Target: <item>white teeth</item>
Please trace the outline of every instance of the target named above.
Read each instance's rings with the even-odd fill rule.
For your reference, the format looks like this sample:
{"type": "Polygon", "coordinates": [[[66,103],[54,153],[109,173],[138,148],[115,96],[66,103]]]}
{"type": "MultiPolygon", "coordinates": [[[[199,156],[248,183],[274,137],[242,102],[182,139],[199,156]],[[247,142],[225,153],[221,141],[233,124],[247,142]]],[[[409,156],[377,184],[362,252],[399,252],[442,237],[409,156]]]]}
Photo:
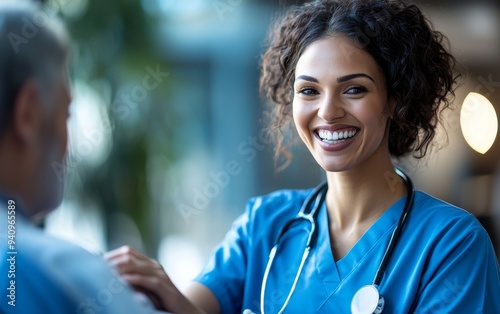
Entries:
{"type": "Polygon", "coordinates": [[[357,130],[351,130],[347,131],[339,132],[336,131],[332,132],[325,130],[319,130],[318,133],[319,137],[324,141],[330,141],[328,142],[334,141],[338,141],[353,137],[357,132],[357,130]]]}

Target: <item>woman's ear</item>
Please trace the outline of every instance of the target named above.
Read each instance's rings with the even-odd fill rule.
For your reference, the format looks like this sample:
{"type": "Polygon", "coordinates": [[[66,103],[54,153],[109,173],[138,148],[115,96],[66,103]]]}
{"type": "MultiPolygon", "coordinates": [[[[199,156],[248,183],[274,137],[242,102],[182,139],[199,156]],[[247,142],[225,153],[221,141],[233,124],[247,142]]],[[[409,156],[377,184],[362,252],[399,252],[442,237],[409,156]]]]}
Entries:
{"type": "Polygon", "coordinates": [[[394,118],[394,114],[396,109],[396,100],[392,97],[388,99],[387,105],[388,115],[390,119],[392,119],[394,118]]]}
{"type": "Polygon", "coordinates": [[[30,143],[37,139],[37,136],[40,130],[43,119],[43,105],[39,88],[34,79],[30,79],[25,82],[20,89],[14,103],[12,118],[12,130],[17,138],[23,143],[30,143]]]}

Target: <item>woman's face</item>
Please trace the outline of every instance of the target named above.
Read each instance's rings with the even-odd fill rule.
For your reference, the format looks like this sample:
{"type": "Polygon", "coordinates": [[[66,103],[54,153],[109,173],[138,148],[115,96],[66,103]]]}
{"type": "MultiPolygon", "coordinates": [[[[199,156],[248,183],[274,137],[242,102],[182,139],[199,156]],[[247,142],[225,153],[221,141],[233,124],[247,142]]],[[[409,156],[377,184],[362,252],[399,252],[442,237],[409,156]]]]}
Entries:
{"type": "Polygon", "coordinates": [[[316,160],[326,171],[337,172],[350,170],[362,165],[376,164],[384,158],[389,158],[387,127],[389,117],[384,75],[371,55],[357,46],[349,38],[341,36],[320,39],[309,45],[298,60],[295,71],[293,107],[293,117],[299,135],[316,160]]]}

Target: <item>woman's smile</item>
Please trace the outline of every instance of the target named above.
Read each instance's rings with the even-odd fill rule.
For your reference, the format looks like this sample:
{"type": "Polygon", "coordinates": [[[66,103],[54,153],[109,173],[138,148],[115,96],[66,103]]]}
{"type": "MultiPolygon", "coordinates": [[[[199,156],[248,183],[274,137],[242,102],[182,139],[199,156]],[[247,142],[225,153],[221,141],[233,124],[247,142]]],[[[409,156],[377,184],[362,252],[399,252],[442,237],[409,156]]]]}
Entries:
{"type": "Polygon", "coordinates": [[[327,151],[332,151],[341,150],[347,147],[351,144],[358,133],[359,128],[349,127],[345,128],[343,127],[332,130],[328,127],[321,127],[314,131],[315,139],[319,141],[320,146],[327,151]]]}

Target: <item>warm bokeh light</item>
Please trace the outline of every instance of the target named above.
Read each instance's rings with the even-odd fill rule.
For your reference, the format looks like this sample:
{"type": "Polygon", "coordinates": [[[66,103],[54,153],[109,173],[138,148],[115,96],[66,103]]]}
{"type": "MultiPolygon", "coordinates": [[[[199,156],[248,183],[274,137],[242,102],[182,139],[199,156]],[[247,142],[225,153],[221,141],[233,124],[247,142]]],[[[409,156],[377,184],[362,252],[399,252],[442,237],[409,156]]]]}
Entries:
{"type": "Polygon", "coordinates": [[[460,118],[461,128],[465,139],[469,146],[479,153],[484,154],[490,149],[494,142],[498,131],[498,125],[497,116],[494,107],[488,99],[482,95],[471,91],[465,99],[461,111],[460,118]]]}

